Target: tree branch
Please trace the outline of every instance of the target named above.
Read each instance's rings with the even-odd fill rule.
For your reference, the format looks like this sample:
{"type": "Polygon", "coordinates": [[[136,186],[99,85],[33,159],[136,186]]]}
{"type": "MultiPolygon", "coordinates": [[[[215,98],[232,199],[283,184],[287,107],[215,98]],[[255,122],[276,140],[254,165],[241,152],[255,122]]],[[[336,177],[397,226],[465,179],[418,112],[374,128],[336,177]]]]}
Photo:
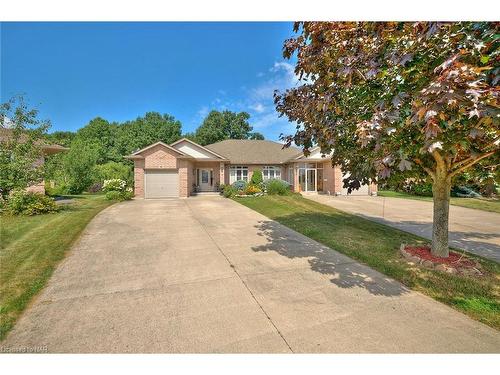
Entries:
{"type": "Polygon", "coordinates": [[[440,167],[446,166],[446,163],[440,153],[435,150],[432,153],[433,156],[439,168],[440,167]]]}
{"type": "MultiPolygon", "coordinates": [[[[497,150],[495,150],[485,153],[478,157],[473,159],[469,158],[467,160],[471,159],[469,162],[463,165],[459,168],[455,170],[450,173],[450,176],[453,177],[481,160],[490,156],[497,152],[497,150]]],[[[462,165],[462,162],[458,163],[462,165]]]]}
{"type": "Polygon", "coordinates": [[[414,159],[415,163],[422,167],[424,170],[425,171],[430,175],[433,180],[435,180],[435,175],[434,171],[433,171],[429,168],[424,166],[423,162],[419,159],[414,159]]]}
{"type": "MultiPolygon", "coordinates": [[[[472,156],[458,162],[454,165],[452,165],[452,168],[456,168],[462,166],[460,165],[466,164],[476,159],[472,156]]],[[[500,137],[498,137],[496,138],[484,147],[484,149],[486,149],[494,145],[496,145],[497,142],[500,141],[500,137]]]]}

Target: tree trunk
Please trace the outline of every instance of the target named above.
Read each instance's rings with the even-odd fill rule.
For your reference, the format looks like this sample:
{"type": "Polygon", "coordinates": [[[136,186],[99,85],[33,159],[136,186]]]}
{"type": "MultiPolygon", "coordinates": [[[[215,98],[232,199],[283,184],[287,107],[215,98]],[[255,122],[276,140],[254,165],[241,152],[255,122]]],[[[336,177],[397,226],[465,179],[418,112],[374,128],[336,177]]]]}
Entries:
{"type": "Polygon", "coordinates": [[[443,171],[437,171],[433,186],[433,221],[432,244],[431,251],[432,255],[445,258],[449,256],[448,239],[449,207],[450,202],[451,178],[443,171]]]}

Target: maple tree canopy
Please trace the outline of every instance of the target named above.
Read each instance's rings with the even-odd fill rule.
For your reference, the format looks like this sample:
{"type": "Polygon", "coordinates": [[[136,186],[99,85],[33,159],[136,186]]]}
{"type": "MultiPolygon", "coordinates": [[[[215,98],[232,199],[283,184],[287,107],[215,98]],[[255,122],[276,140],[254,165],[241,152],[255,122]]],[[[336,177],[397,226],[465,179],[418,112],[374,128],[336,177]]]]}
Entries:
{"type": "Polygon", "coordinates": [[[317,143],[326,155],[334,149],[333,162],[352,173],[346,183],[353,188],[378,178],[430,177],[434,181],[440,173],[451,179],[480,160],[495,164],[499,163],[499,87],[500,75],[499,58],[499,24],[484,22],[429,23],[383,22],[300,22],[293,27],[298,36],[285,41],[284,56],[288,58],[297,57],[295,72],[300,80],[300,85],[282,93],[275,92],[275,101],[278,112],[298,124],[296,134],[283,137],[289,146],[293,142],[307,150],[317,143]]]}

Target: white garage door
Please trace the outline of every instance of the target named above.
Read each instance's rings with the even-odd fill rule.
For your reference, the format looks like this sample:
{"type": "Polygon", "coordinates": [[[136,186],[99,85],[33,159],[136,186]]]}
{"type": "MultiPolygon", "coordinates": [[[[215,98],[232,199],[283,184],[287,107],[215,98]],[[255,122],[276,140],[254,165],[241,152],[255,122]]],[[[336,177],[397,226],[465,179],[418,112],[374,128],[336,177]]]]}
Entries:
{"type": "Polygon", "coordinates": [[[145,170],[145,198],[158,198],[175,197],[179,197],[179,179],[177,170],[145,170]]]}
{"type": "MultiPolygon", "coordinates": [[[[357,190],[352,190],[350,194],[348,194],[348,189],[346,188],[342,188],[341,196],[342,195],[369,195],[369,185],[361,185],[359,189],[357,190]]],[[[350,175],[348,174],[347,173],[342,176],[342,180],[350,175]]]]}

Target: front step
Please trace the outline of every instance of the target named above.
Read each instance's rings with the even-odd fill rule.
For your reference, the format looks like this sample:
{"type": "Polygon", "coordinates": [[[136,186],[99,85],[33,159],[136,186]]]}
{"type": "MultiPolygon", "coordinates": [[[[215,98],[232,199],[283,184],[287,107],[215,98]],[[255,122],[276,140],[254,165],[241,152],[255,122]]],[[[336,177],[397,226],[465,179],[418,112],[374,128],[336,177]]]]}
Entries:
{"type": "Polygon", "coordinates": [[[221,194],[218,192],[195,192],[190,195],[192,196],[217,196],[221,194]]]}

